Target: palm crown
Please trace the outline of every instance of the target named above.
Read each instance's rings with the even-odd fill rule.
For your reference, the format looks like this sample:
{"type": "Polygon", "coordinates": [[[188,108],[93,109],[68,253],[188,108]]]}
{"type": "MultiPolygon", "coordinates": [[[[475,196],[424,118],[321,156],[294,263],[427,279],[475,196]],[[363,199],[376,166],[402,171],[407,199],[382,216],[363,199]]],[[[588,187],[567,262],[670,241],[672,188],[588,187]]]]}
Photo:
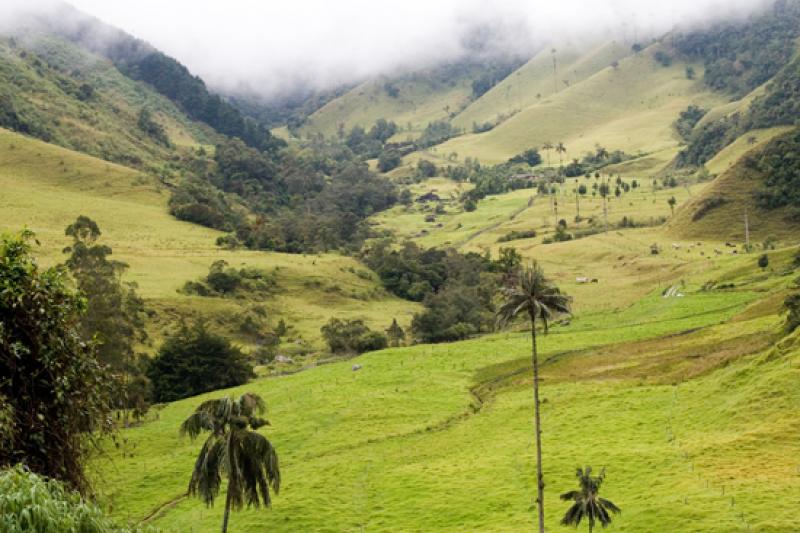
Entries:
{"type": "Polygon", "coordinates": [[[498,312],[498,320],[503,324],[508,323],[521,313],[527,313],[532,321],[540,320],[546,333],[548,328],[548,323],[556,316],[570,313],[571,298],[560,291],[545,275],[539,264],[535,261],[530,265],[516,273],[516,282],[507,286],[503,289],[504,303],[498,312]]]}
{"type": "Polygon", "coordinates": [[[181,425],[180,432],[193,438],[206,431],[210,432],[196,460],[188,490],[189,495],[198,495],[209,506],[219,492],[222,472],[228,476],[226,511],[230,507],[241,509],[244,503],[258,507],[262,503],[267,506],[271,504],[269,488],[270,484],[277,495],[279,491],[280,477],[277,453],[269,440],[254,431],[270,422],[257,416],[265,411],[265,404],[258,395],[247,393],[236,399],[230,397],[205,401],[181,425]]]}
{"type": "Polygon", "coordinates": [[[577,527],[585,517],[589,524],[589,532],[593,530],[596,522],[600,523],[604,528],[612,522],[611,514],[621,513],[620,509],[612,502],[599,496],[599,491],[605,477],[605,470],[602,470],[599,476],[593,477],[591,466],[584,469],[578,468],[576,474],[580,486],[579,490],[570,491],[561,495],[562,500],[574,502],[561,521],[562,525],[573,525],[577,527]]]}

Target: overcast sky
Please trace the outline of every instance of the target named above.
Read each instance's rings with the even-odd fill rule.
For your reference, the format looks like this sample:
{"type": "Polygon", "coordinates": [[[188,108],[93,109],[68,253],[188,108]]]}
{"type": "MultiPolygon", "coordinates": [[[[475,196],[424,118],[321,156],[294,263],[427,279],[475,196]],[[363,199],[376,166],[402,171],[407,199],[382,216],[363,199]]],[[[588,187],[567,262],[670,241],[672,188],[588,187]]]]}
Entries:
{"type": "MultiPolygon", "coordinates": [[[[395,68],[453,58],[463,52],[462,38],[470,28],[489,23],[503,28],[504,46],[521,48],[570,35],[604,34],[637,28],[638,36],[663,33],[678,23],[691,24],[717,16],[729,16],[747,12],[765,0],[337,0],[67,0],[76,7],[149,42],[184,63],[213,86],[230,89],[243,85],[267,93],[297,79],[322,86],[389,71],[395,68]]],[[[42,0],[0,0],[0,5],[7,2],[30,2],[42,0]]]]}

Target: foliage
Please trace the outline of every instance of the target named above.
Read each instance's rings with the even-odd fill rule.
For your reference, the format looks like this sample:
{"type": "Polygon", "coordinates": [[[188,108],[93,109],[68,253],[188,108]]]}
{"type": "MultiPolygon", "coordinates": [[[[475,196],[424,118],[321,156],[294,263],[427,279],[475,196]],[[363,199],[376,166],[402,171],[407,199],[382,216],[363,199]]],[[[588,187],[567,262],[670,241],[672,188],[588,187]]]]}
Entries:
{"type": "Polygon", "coordinates": [[[509,163],[516,164],[524,163],[532,167],[536,166],[542,163],[542,159],[541,156],[536,148],[531,148],[526,150],[522,153],[515,156],[509,159],[509,163]]]}
{"type": "Polygon", "coordinates": [[[65,264],[76,281],[78,288],[87,300],[88,308],[81,320],[81,328],[86,339],[96,338],[98,359],[116,370],[125,369],[134,360],[134,343],[146,340],[143,315],[144,311],[144,302],[136,293],[136,284],[121,283],[120,277],[128,268],[128,264],[108,258],[112,253],[111,247],[96,243],[102,233],[97,224],[88,217],[81,215],[65,230],[65,234],[73,239],[72,245],[63,251],[69,254],[65,264]]]}
{"type": "Polygon", "coordinates": [[[162,125],[157,122],[153,119],[152,114],[148,109],[144,108],[139,113],[137,124],[140,130],[156,141],[158,143],[165,146],[169,146],[170,142],[165,130],[162,125]]]}
{"type": "Polygon", "coordinates": [[[360,353],[382,349],[387,347],[388,343],[387,337],[379,332],[371,331],[361,319],[345,320],[333,318],[321,328],[321,332],[332,353],[360,353]]]}
{"type": "Polygon", "coordinates": [[[502,243],[509,242],[515,240],[519,240],[523,239],[534,238],[537,236],[537,232],[534,230],[516,230],[509,232],[497,239],[497,243],[502,243]]]}
{"type": "Polygon", "coordinates": [[[401,165],[402,159],[399,152],[395,150],[386,150],[381,153],[378,162],[378,168],[380,172],[388,172],[401,165]]]}
{"type": "Polygon", "coordinates": [[[429,178],[436,176],[438,170],[435,164],[427,160],[420,159],[417,164],[416,173],[417,178],[421,180],[429,178]]]}
{"type": "Polygon", "coordinates": [[[783,303],[783,308],[787,313],[786,321],[785,325],[787,333],[791,333],[800,326],[800,293],[795,293],[788,296],[783,303]]]}
{"type": "Polygon", "coordinates": [[[478,99],[501,81],[510,75],[520,64],[516,61],[501,61],[487,64],[480,76],[473,81],[471,85],[472,91],[472,99],[478,99]]]}
{"type": "Polygon", "coordinates": [[[742,97],[774,76],[782,66],[787,64],[795,52],[795,40],[800,34],[800,4],[794,1],[776,2],[771,9],[765,9],[743,20],[731,19],[714,23],[709,26],[675,36],[674,45],[678,52],[690,58],[702,60],[704,64],[704,82],[713,89],[730,93],[737,97],[742,97]]]}
{"type": "Polygon", "coordinates": [[[749,116],[750,128],[765,128],[780,125],[796,125],[800,112],[800,58],[796,58],[782,69],[768,85],[766,93],[756,98],[749,109],[749,116]]]}
{"type": "Polygon", "coordinates": [[[183,291],[190,294],[196,294],[202,296],[234,296],[263,298],[275,292],[277,288],[277,281],[275,273],[270,273],[262,269],[244,267],[239,269],[231,268],[225,260],[217,260],[210,265],[208,275],[199,282],[187,282],[184,286],[183,291]]]}
{"type": "Polygon", "coordinates": [[[766,254],[762,254],[758,259],[757,263],[760,268],[764,269],[768,267],[769,263],[769,256],[766,254]]]}
{"type": "Polygon", "coordinates": [[[390,326],[386,331],[387,338],[390,346],[395,347],[401,346],[406,338],[406,334],[402,327],[398,324],[396,318],[393,318],[392,322],[390,326]]]}
{"type": "Polygon", "coordinates": [[[244,222],[242,215],[234,209],[233,204],[224,193],[207,182],[199,179],[188,179],[181,182],[172,192],[169,202],[170,213],[178,219],[216,229],[224,231],[231,231],[244,222]]]}
{"type": "Polygon", "coordinates": [[[612,502],[599,496],[599,492],[605,477],[605,470],[602,470],[599,476],[592,476],[591,466],[584,469],[578,468],[576,475],[580,489],[564,493],[559,497],[565,501],[572,501],[573,503],[561,521],[562,525],[573,525],[577,527],[585,518],[588,523],[590,533],[598,521],[604,529],[612,522],[611,514],[620,514],[621,510],[612,502]]]}
{"type": "Polygon", "coordinates": [[[271,506],[270,485],[275,493],[279,493],[281,478],[277,453],[270,441],[256,431],[270,422],[258,416],[266,410],[263,399],[256,394],[246,393],[235,399],[228,397],[203,402],[181,425],[180,433],[193,439],[206,431],[210,433],[197,457],[188,489],[188,494],[200,497],[210,507],[220,490],[222,473],[227,474],[228,481],[222,531],[227,532],[230,509],[241,510],[245,504],[258,508],[262,503],[267,507],[271,506]]]}
{"type": "Polygon", "coordinates": [[[763,150],[749,159],[747,163],[763,176],[763,184],[756,194],[757,203],[764,209],[773,209],[790,206],[794,212],[800,214],[800,128],[792,132],[773,141],[763,150]]]}
{"type": "Polygon", "coordinates": [[[0,448],[0,466],[23,463],[35,472],[63,481],[72,488],[87,492],[89,488],[84,471],[84,463],[91,447],[91,435],[109,429],[109,395],[107,375],[95,356],[95,345],[91,342],[85,342],[80,333],[80,321],[86,309],[86,302],[80,295],[70,289],[64,271],[54,268],[41,271],[31,253],[30,239],[33,233],[23,232],[20,236],[3,237],[0,243],[0,377],[0,398],[7,402],[5,417],[12,420],[4,426],[5,445],[0,448]]]}
{"type": "Polygon", "coordinates": [[[440,144],[449,139],[460,135],[464,132],[453,125],[447,120],[439,120],[428,123],[419,138],[415,142],[416,146],[421,149],[428,148],[435,145],[440,144]]]}
{"type": "Polygon", "coordinates": [[[245,355],[227,339],[209,331],[203,322],[197,322],[190,326],[183,324],[177,332],[167,337],[148,367],[147,374],[152,382],[154,399],[159,402],[168,402],[211,391],[243,384],[254,376],[251,366],[247,363],[245,355]]]}
{"type": "Polygon", "coordinates": [[[689,140],[696,124],[704,117],[708,110],[692,104],[679,114],[679,118],[675,121],[674,125],[678,133],[683,140],[689,140]]]}
{"type": "Polygon", "coordinates": [[[120,527],[104,516],[103,512],[95,505],[82,499],[80,494],[71,491],[60,482],[37,475],[21,465],[17,465],[12,468],[0,471],[0,531],[7,533],[21,533],[25,532],[48,533],[125,533],[144,532],[139,528],[131,528],[120,527]]]}

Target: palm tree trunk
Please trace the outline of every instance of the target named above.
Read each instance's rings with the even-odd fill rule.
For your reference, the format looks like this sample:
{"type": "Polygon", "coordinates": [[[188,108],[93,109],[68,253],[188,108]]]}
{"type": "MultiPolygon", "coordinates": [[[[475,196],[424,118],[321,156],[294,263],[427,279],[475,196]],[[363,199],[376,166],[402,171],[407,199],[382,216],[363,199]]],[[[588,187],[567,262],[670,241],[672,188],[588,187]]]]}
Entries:
{"type": "Polygon", "coordinates": [[[537,507],[538,515],[539,533],[545,533],[543,504],[544,492],[544,486],[542,468],[541,433],[540,411],[539,390],[538,358],[535,325],[535,319],[531,316],[532,360],[534,379],[535,421],[536,447],[537,475],[537,507]]]}
{"type": "Polygon", "coordinates": [[[222,533],[227,533],[231,504],[231,492],[229,487],[227,492],[226,499],[222,528],[222,533]]]}

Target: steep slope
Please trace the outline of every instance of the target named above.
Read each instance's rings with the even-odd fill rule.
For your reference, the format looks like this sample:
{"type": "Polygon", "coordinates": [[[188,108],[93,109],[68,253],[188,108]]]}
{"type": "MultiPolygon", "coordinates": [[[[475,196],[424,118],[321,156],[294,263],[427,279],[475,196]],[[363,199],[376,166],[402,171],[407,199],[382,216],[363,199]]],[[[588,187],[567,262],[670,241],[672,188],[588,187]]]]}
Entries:
{"type": "Polygon", "coordinates": [[[467,131],[471,130],[473,123],[500,123],[499,117],[508,117],[570,86],[580,82],[631,53],[630,47],[617,41],[603,44],[591,43],[569,43],[545,47],[524,65],[475,101],[453,119],[453,123],[467,131]]]}
{"type": "Polygon", "coordinates": [[[795,240],[800,232],[800,221],[796,215],[798,206],[786,197],[787,203],[768,210],[757,199],[757,195],[767,187],[767,181],[778,169],[763,171],[755,161],[763,160],[766,152],[777,148],[776,143],[784,138],[797,135],[796,129],[780,127],[750,132],[727,147],[708,163],[710,168],[722,170],[721,174],[708,184],[696,197],[680,208],[667,226],[671,234],[684,238],[705,238],[743,242],[745,238],[745,214],[748,219],[751,242],[759,242],[769,237],[795,240]]]}
{"type": "Polygon", "coordinates": [[[446,120],[469,104],[472,93],[472,83],[484,70],[480,64],[461,62],[420,70],[392,78],[386,77],[364,82],[342,96],[331,101],[309,117],[303,131],[321,132],[327,135],[335,135],[342,124],[346,131],[356,125],[368,128],[379,118],[395,121],[403,130],[398,135],[398,139],[413,138],[429,123],[438,120],[446,120]]]}
{"type": "Polygon", "coordinates": [[[546,142],[564,142],[567,148],[565,159],[569,160],[591,150],[597,142],[611,150],[621,149],[629,153],[677,152],[678,140],[672,125],[679,112],[692,103],[711,105],[724,102],[724,98],[705,89],[700,81],[686,79],[685,64],[676,64],[666,67],[655,61],[653,55],[661,49],[661,44],[654,44],[638,54],[621,59],[616,67],[609,65],[582,82],[574,84],[524,109],[489,132],[455,138],[437,147],[436,152],[440,154],[457,153],[459,157],[476,157],[487,163],[501,162],[530,147],[537,147],[546,142]]]}
{"type": "Polygon", "coordinates": [[[321,346],[319,329],[331,316],[364,318],[371,327],[384,329],[395,316],[405,326],[418,306],[385,294],[369,271],[352,259],[332,254],[311,256],[259,252],[222,250],[214,244],[219,232],[176,220],[167,211],[168,190],[156,179],[144,173],[41,142],[0,129],[0,231],[20,231],[24,226],[34,230],[42,246],[35,251],[48,265],[63,261],[62,248],[68,244],[63,229],[79,215],[85,215],[97,221],[103,233],[102,241],[114,249],[114,257],[131,265],[125,280],[135,281],[152,314],[148,326],[153,342],[147,350],[154,350],[163,334],[183,317],[205,317],[215,327],[247,344],[254,341],[240,330],[243,321],[259,306],[266,308],[268,321],[273,324],[281,317],[294,328],[291,335],[298,343],[288,350],[306,350],[321,346]],[[221,258],[237,268],[244,265],[277,271],[278,293],[263,301],[191,296],[176,292],[188,281],[194,281],[207,274],[210,264],[221,258]]]}
{"type": "Polygon", "coordinates": [[[0,38],[0,126],[10,127],[56,144],[111,161],[161,172],[175,152],[174,147],[194,147],[215,142],[218,137],[208,126],[191,121],[169,100],[144,84],[136,82],[123,75],[106,60],[57,37],[30,36],[24,40],[17,38],[0,38]],[[166,141],[145,131],[140,125],[140,114],[144,110],[150,113],[152,122],[161,126],[166,134],[166,141]]]}

